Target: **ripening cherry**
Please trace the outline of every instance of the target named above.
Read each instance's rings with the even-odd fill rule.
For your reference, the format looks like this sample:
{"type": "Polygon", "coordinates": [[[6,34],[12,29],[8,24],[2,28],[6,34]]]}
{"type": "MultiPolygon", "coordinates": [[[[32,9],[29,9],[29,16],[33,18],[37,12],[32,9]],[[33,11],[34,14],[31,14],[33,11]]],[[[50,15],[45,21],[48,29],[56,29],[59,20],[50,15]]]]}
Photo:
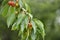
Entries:
{"type": "Polygon", "coordinates": [[[13,1],[9,1],[8,4],[13,7],[15,6],[15,2],[13,1]]]}
{"type": "Polygon", "coordinates": [[[28,23],[28,28],[31,29],[32,29],[32,24],[30,23],[28,23]]]}

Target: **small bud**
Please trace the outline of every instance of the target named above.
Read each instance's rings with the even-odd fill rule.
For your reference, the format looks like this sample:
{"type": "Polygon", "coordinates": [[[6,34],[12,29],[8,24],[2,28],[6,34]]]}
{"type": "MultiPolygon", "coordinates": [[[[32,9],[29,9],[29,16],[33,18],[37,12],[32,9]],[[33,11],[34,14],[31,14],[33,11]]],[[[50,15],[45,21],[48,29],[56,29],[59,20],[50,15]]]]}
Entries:
{"type": "Polygon", "coordinates": [[[17,16],[18,12],[18,11],[16,11],[15,13],[17,16]]]}
{"type": "Polygon", "coordinates": [[[19,5],[20,4],[16,3],[15,6],[18,7],[19,5]]]}

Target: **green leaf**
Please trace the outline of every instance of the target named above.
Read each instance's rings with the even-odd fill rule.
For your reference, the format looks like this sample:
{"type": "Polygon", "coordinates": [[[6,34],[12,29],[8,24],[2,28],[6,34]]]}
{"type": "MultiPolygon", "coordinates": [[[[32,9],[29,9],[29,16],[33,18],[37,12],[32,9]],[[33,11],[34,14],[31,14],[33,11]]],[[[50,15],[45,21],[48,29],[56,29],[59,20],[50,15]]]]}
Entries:
{"type": "Polygon", "coordinates": [[[26,35],[26,37],[27,35],[26,40],[28,40],[30,33],[29,35],[29,30],[28,28],[26,35]]]}
{"type": "Polygon", "coordinates": [[[15,12],[15,8],[14,7],[10,6],[8,11],[7,18],[7,23],[8,27],[12,26],[12,25],[16,18],[15,12]]]}
{"type": "Polygon", "coordinates": [[[21,24],[21,31],[23,32],[26,27],[27,30],[29,19],[28,21],[28,17],[27,15],[21,24]]]}
{"type": "Polygon", "coordinates": [[[7,17],[14,13],[15,13],[15,7],[10,6],[8,10],[8,12],[7,17]]]}
{"type": "Polygon", "coordinates": [[[26,28],[22,34],[21,30],[19,31],[19,35],[17,36],[21,36],[21,40],[28,40],[29,34],[29,30],[26,30],[26,28]]]}
{"type": "Polygon", "coordinates": [[[7,18],[7,22],[8,28],[12,25],[16,18],[15,14],[14,13],[12,14],[7,18]]]}
{"type": "Polygon", "coordinates": [[[32,33],[31,35],[31,39],[34,40],[36,39],[36,34],[32,33]]]}
{"type": "Polygon", "coordinates": [[[36,32],[37,27],[34,21],[32,19],[31,23],[32,21],[32,26],[34,30],[34,35],[36,32]]]}
{"type": "Polygon", "coordinates": [[[7,0],[3,0],[2,5],[2,6],[7,5],[5,4],[9,1],[7,0]]]}
{"type": "Polygon", "coordinates": [[[26,16],[24,13],[20,13],[18,16],[16,24],[18,25],[21,24],[21,23],[24,19],[26,16]]]}
{"type": "Polygon", "coordinates": [[[22,33],[23,33],[25,26],[25,22],[23,21],[21,25],[21,29],[22,33]]]}
{"type": "Polygon", "coordinates": [[[26,35],[24,32],[24,36],[23,36],[25,40],[28,40],[29,36],[29,28],[26,33],[26,35]]]}
{"type": "Polygon", "coordinates": [[[28,16],[26,14],[25,22],[26,30],[28,27],[28,22],[29,24],[28,16]]]}
{"type": "Polygon", "coordinates": [[[29,5],[26,3],[25,2],[25,7],[28,12],[31,13],[31,11],[29,5]]]}
{"type": "Polygon", "coordinates": [[[21,34],[21,30],[19,30],[18,35],[19,37],[21,34]]]}
{"type": "Polygon", "coordinates": [[[19,26],[18,25],[17,26],[15,22],[12,26],[12,29],[10,30],[19,30],[19,26]]]}
{"type": "Polygon", "coordinates": [[[8,12],[9,6],[7,4],[1,9],[0,13],[1,13],[3,17],[7,17],[6,16],[8,12]]]}
{"type": "Polygon", "coordinates": [[[34,20],[36,24],[38,29],[37,28],[38,31],[42,36],[44,39],[45,33],[44,26],[42,22],[36,19],[34,19],[34,20]]]}
{"type": "Polygon", "coordinates": [[[22,0],[19,0],[19,4],[21,8],[23,7],[23,3],[22,0]]]}

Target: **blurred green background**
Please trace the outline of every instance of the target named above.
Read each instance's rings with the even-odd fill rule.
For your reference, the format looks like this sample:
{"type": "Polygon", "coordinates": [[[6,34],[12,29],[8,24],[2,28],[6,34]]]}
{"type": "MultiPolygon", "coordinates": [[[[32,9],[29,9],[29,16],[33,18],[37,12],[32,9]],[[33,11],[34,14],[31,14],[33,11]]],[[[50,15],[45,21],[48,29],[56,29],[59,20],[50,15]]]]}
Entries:
{"type": "MultiPolygon", "coordinates": [[[[45,29],[46,34],[45,39],[46,40],[60,40],[60,0],[27,0],[27,2],[30,6],[31,7],[32,15],[35,17],[33,18],[37,18],[43,22],[45,29]]],[[[16,35],[18,34],[17,31],[12,31],[9,29],[8,29],[5,21],[3,17],[1,15],[0,18],[0,40],[16,40],[20,38],[16,35]]],[[[3,0],[0,0],[0,7],[1,5],[1,4],[3,0]]],[[[40,38],[41,40],[43,39],[41,38],[40,38]]]]}

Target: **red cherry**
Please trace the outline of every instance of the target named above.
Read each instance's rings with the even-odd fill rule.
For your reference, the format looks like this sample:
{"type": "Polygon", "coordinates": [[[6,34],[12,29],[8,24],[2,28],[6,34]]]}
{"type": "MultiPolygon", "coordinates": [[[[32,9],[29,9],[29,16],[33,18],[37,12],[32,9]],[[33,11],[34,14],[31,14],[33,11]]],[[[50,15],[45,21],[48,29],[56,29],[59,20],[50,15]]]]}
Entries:
{"type": "Polygon", "coordinates": [[[9,1],[8,4],[13,7],[15,6],[15,2],[13,1],[9,1]]]}
{"type": "Polygon", "coordinates": [[[15,6],[15,2],[12,1],[12,6],[14,7],[15,6]]]}

